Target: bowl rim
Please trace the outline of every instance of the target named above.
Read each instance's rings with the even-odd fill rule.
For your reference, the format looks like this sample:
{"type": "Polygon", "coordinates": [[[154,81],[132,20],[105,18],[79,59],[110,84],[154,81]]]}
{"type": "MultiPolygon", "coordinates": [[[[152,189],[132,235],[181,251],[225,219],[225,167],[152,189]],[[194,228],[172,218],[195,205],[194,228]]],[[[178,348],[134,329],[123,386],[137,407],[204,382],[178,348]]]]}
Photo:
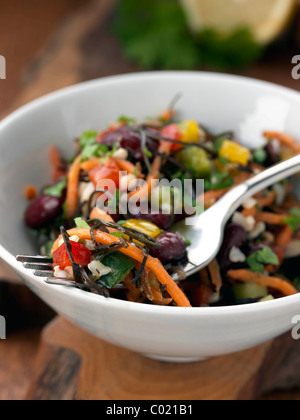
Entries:
{"type": "MultiPolygon", "coordinates": [[[[26,278],[30,278],[32,283],[42,283],[44,289],[48,288],[52,290],[57,290],[57,293],[66,295],[64,297],[74,298],[101,305],[109,304],[111,309],[122,310],[133,310],[137,312],[161,315],[162,314],[172,316],[184,316],[199,315],[204,317],[222,315],[229,315],[250,314],[254,312],[279,309],[283,309],[296,304],[300,304],[300,293],[296,295],[281,298],[271,301],[232,306],[208,307],[194,307],[190,308],[157,306],[119,300],[112,298],[107,298],[82,291],[77,289],[73,289],[62,286],[52,286],[47,284],[42,280],[30,274],[30,271],[25,269],[22,264],[17,262],[15,256],[5,249],[5,248],[0,242],[0,258],[20,275],[26,278]]],[[[20,118],[33,111],[40,106],[45,105],[50,102],[55,101],[74,93],[79,93],[89,88],[98,87],[139,80],[145,80],[148,78],[167,79],[172,76],[180,78],[193,77],[235,82],[245,84],[267,87],[300,100],[300,93],[293,89],[269,82],[253,78],[222,73],[218,73],[202,71],[150,71],[146,72],[136,72],[105,77],[79,83],[57,90],[42,96],[22,106],[8,115],[0,121],[0,133],[20,118]]]]}

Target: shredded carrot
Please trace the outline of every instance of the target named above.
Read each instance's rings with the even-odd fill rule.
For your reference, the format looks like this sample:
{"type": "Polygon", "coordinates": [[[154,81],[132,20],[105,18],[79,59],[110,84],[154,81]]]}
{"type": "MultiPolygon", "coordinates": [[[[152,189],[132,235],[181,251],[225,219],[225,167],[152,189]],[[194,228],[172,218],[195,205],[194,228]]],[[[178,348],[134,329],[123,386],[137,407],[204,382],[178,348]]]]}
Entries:
{"type": "Polygon", "coordinates": [[[91,159],[80,164],[81,169],[87,172],[91,171],[91,170],[100,165],[100,159],[98,158],[95,158],[91,159]]]}
{"type": "Polygon", "coordinates": [[[118,166],[121,172],[122,171],[126,172],[129,174],[135,174],[136,172],[136,176],[139,178],[142,178],[143,176],[141,172],[137,166],[133,164],[129,161],[124,159],[114,158],[112,158],[118,166]]]}
{"type": "Polygon", "coordinates": [[[30,201],[36,198],[37,194],[37,190],[36,187],[32,186],[33,185],[29,185],[25,188],[24,192],[25,198],[29,201],[30,201]]]}
{"type": "Polygon", "coordinates": [[[254,206],[255,207],[247,208],[243,209],[242,214],[243,216],[247,218],[248,217],[252,217],[256,218],[258,213],[258,209],[254,206]]]}
{"type": "Polygon", "coordinates": [[[253,282],[260,285],[277,290],[278,290],[283,294],[287,296],[298,294],[298,291],[288,282],[279,278],[275,277],[268,276],[255,273],[249,270],[245,270],[230,270],[228,273],[228,277],[233,280],[245,282],[253,282]]]}
{"type": "Polygon", "coordinates": [[[110,223],[114,223],[114,221],[112,217],[107,213],[103,210],[99,209],[96,207],[95,206],[90,214],[90,219],[98,219],[102,221],[110,223]]]}
{"type": "Polygon", "coordinates": [[[55,146],[51,146],[49,149],[49,159],[51,164],[52,170],[52,175],[51,175],[53,182],[57,182],[60,178],[66,175],[66,171],[62,169],[63,163],[58,148],[55,146]]]}
{"type": "Polygon", "coordinates": [[[68,220],[72,219],[72,218],[76,211],[78,204],[78,194],[79,178],[81,169],[80,167],[81,159],[81,155],[79,155],[75,160],[71,166],[68,176],[67,194],[66,203],[66,215],[68,220]]]}
{"type": "Polygon", "coordinates": [[[126,287],[127,291],[126,295],[129,302],[143,303],[145,300],[146,299],[142,296],[142,292],[141,289],[137,288],[132,282],[133,281],[133,277],[132,273],[129,273],[127,277],[124,280],[124,286],[126,287]]]}
{"type": "Polygon", "coordinates": [[[211,279],[212,282],[215,287],[217,293],[220,293],[221,289],[223,285],[223,281],[220,272],[216,258],[212,263],[209,264],[208,269],[210,273],[211,279]]]}
{"type": "Polygon", "coordinates": [[[300,153],[300,145],[297,141],[297,140],[290,136],[284,133],[274,132],[265,132],[264,135],[264,137],[277,140],[284,145],[290,148],[293,152],[298,153],[300,153]]]}
{"type": "Polygon", "coordinates": [[[287,246],[291,241],[294,235],[294,232],[291,227],[287,225],[284,228],[281,232],[277,237],[275,242],[277,246],[279,246],[283,248],[286,248],[287,246]]]}
{"type": "Polygon", "coordinates": [[[283,225],[285,220],[288,216],[286,215],[275,214],[266,212],[262,212],[257,214],[256,220],[259,222],[263,222],[272,225],[283,225]]]}
{"type": "Polygon", "coordinates": [[[263,209],[263,208],[272,206],[276,198],[276,194],[274,191],[270,191],[268,195],[266,196],[257,198],[257,203],[259,207],[263,209]]]}
{"type": "MultiPolygon", "coordinates": [[[[191,307],[191,304],[183,292],[173,280],[172,278],[165,269],[162,264],[158,259],[149,256],[145,268],[153,272],[161,284],[165,286],[167,291],[179,307],[191,307]]],[[[128,248],[122,248],[120,251],[142,265],[144,258],[143,252],[139,248],[132,244],[128,244],[128,248]]],[[[105,233],[98,230],[93,233],[97,242],[105,245],[109,245],[115,241],[115,237],[106,233],[105,233]]],[[[77,235],[82,240],[91,240],[91,233],[89,229],[85,229],[75,228],[68,231],[69,236],[77,235]]],[[[58,249],[59,241],[62,238],[58,238],[55,242],[52,249],[52,254],[58,249]]]]}

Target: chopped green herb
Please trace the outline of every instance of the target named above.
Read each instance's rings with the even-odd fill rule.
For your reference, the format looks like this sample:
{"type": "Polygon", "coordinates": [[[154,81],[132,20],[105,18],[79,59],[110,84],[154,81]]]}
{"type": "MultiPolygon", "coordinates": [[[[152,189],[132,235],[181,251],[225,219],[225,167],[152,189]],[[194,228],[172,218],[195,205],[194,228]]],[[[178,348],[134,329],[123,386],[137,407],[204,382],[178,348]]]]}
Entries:
{"type": "Polygon", "coordinates": [[[222,69],[245,67],[260,57],[263,49],[255,40],[250,30],[245,28],[236,29],[233,33],[226,35],[216,30],[210,29],[205,29],[195,34],[191,32],[182,6],[179,1],[167,0],[145,0],[141,2],[134,0],[121,0],[117,8],[116,15],[112,26],[114,31],[121,41],[126,56],[135,61],[142,69],[193,69],[206,66],[222,69]]]}
{"type": "Polygon", "coordinates": [[[79,139],[80,148],[82,149],[87,146],[95,144],[97,139],[98,133],[99,132],[93,131],[86,131],[84,132],[83,132],[79,139]]]}
{"type": "Polygon", "coordinates": [[[125,115],[123,115],[119,117],[118,122],[122,123],[126,123],[125,124],[130,126],[132,125],[135,125],[136,123],[136,119],[129,117],[125,115]]]}
{"type": "Polygon", "coordinates": [[[291,228],[293,231],[297,231],[300,227],[300,210],[297,208],[293,208],[290,212],[290,217],[284,220],[284,223],[291,227],[291,228]]]}
{"type": "Polygon", "coordinates": [[[271,248],[267,247],[259,251],[255,253],[254,253],[247,258],[247,263],[252,271],[256,273],[263,273],[265,265],[272,265],[276,266],[279,265],[279,260],[277,255],[273,252],[271,248]]]}
{"type": "Polygon", "coordinates": [[[217,171],[215,172],[214,172],[210,180],[205,180],[204,187],[205,185],[205,190],[217,190],[231,188],[234,184],[234,179],[228,174],[230,173],[221,173],[217,171]]]}
{"type": "Polygon", "coordinates": [[[219,153],[222,147],[225,140],[227,140],[227,137],[226,136],[223,136],[219,137],[214,140],[214,145],[213,143],[214,149],[214,151],[217,153],[219,153]]]}
{"type": "Polygon", "coordinates": [[[90,227],[85,220],[80,217],[79,217],[75,219],[74,220],[74,221],[76,225],[77,229],[78,228],[90,229],[90,227]]]}
{"type": "Polygon", "coordinates": [[[124,235],[120,232],[114,232],[112,233],[109,234],[118,238],[120,238],[124,235]]]}
{"type": "Polygon", "coordinates": [[[109,150],[108,146],[103,144],[88,144],[83,148],[82,155],[82,161],[85,161],[91,158],[92,157],[98,157],[100,158],[104,156],[109,150]]]}
{"type": "Polygon", "coordinates": [[[57,184],[51,187],[47,188],[42,192],[46,195],[47,195],[60,198],[61,197],[62,197],[63,192],[66,187],[67,183],[67,178],[65,178],[57,184]]]}
{"type": "Polygon", "coordinates": [[[153,154],[148,150],[150,149],[144,148],[143,150],[144,154],[150,158],[154,157],[153,156],[153,154]]]}

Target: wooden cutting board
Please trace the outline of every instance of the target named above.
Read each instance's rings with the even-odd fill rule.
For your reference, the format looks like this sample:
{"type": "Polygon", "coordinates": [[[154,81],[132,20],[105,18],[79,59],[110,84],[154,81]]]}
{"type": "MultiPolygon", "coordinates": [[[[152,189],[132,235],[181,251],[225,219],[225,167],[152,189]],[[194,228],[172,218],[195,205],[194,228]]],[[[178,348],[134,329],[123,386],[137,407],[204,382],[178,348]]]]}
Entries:
{"type": "Polygon", "coordinates": [[[293,340],[290,333],[280,338],[246,351],[197,363],[185,364],[164,363],[148,359],[129,351],[104,342],[83,331],[62,318],[58,317],[46,327],[42,335],[35,371],[35,376],[26,395],[26,400],[165,400],[250,400],[257,399],[272,391],[279,390],[291,390],[300,386],[300,342],[293,340]]]}

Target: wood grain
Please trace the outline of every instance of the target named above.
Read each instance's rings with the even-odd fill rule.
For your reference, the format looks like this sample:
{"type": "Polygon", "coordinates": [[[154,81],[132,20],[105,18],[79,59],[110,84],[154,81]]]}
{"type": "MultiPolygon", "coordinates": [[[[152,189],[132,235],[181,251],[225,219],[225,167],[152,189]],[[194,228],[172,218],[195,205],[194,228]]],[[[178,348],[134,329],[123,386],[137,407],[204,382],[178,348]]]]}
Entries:
{"type": "MultiPolygon", "coordinates": [[[[60,349],[70,349],[69,359],[62,358],[62,365],[59,359],[53,365],[53,355],[47,361],[45,357],[39,358],[36,368],[37,376],[27,396],[28,399],[50,399],[53,379],[62,368],[70,363],[75,363],[74,369],[77,373],[78,365],[74,353],[80,356],[81,366],[76,384],[76,400],[83,400],[250,400],[257,399],[267,392],[300,385],[300,372],[299,343],[292,340],[290,334],[252,349],[231,355],[217,358],[198,363],[182,364],[164,363],[145,358],[132,352],[104,342],[85,332],[58,316],[44,331],[42,337],[42,353],[45,354],[45,348],[56,349],[52,354],[58,354],[60,349]]],[[[70,384],[67,380],[65,386],[69,388],[70,384]]]]}

